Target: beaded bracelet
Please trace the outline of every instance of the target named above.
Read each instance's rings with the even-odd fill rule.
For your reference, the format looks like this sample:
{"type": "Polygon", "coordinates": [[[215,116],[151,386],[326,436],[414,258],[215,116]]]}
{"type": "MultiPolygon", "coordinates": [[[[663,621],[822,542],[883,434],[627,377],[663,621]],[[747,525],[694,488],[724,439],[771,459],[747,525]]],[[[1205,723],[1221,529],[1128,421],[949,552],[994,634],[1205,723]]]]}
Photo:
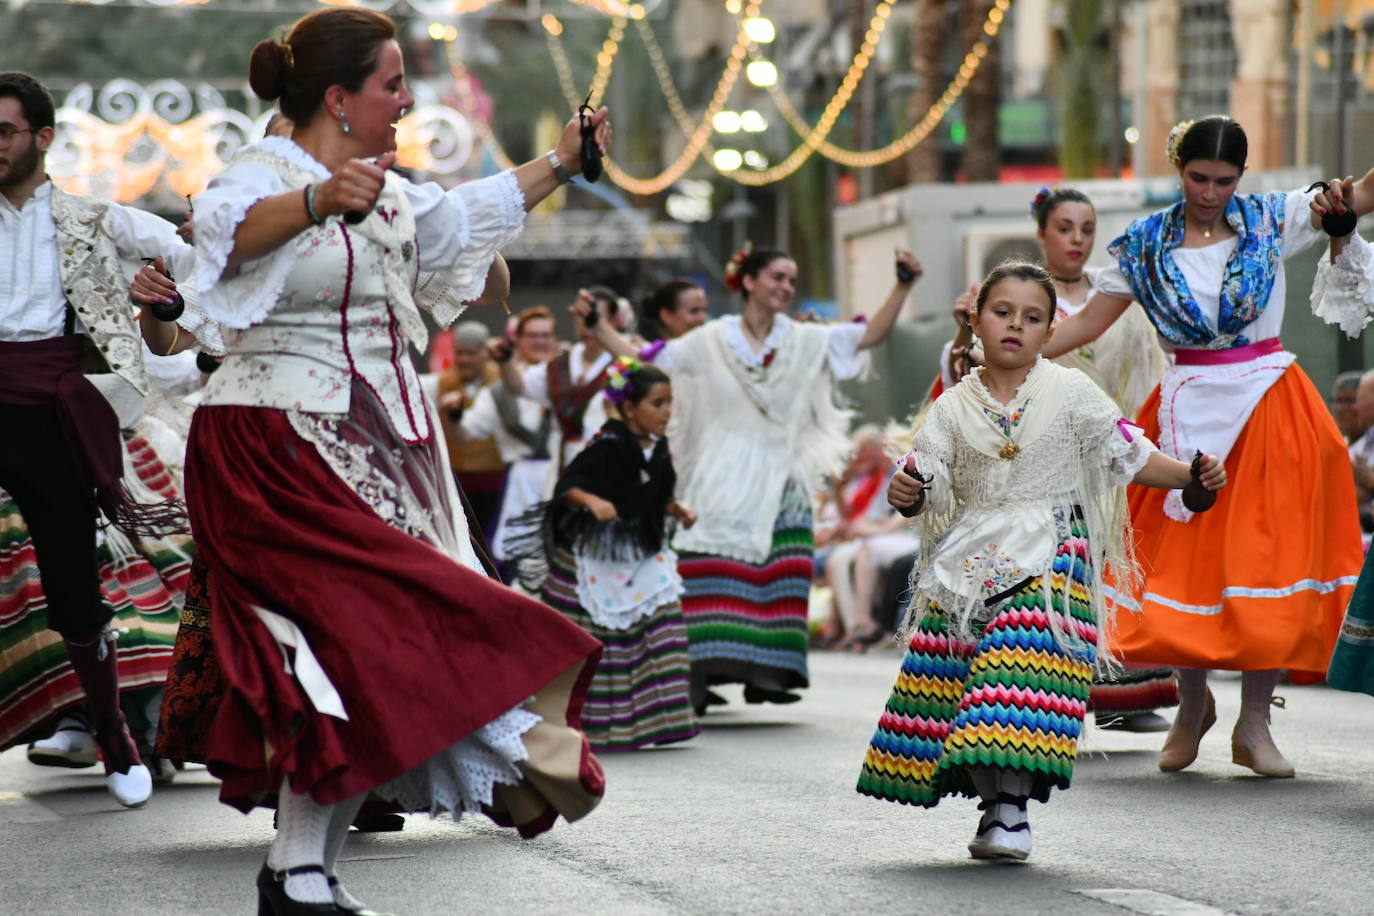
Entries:
{"type": "Polygon", "coordinates": [[[316,211],[314,205],[314,201],[316,189],[315,185],[309,183],[304,190],[305,204],[308,216],[316,226],[324,223],[324,218],[320,217],[316,211]]]}

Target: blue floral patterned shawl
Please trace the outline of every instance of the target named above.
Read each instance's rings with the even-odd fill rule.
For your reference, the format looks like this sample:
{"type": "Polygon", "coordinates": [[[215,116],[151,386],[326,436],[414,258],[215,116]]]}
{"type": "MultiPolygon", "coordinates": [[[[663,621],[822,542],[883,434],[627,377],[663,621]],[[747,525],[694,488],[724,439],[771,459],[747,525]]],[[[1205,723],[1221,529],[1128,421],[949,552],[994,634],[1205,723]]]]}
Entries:
{"type": "Polygon", "coordinates": [[[1172,254],[1184,239],[1184,205],[1181,201],[1164,210],[1133,222],[1108,249],[1160,335],[1174,344],[1222,350],[1250,343],[1240,331],[1265,311],[1277,269],[1281,266],[1283,222],[1287,192],[1278,192],[1258,195],[1234,194],[1223,216],[1240,238],[1227,264],[1221,288],[1217,328],[1209,326],[1172,254]]]}

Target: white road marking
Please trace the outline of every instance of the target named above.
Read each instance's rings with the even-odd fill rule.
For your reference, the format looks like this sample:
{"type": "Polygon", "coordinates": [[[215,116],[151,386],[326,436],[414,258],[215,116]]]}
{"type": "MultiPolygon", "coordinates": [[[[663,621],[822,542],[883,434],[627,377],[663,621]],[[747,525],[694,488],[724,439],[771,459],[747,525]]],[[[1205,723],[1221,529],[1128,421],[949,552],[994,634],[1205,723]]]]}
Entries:
{"type": "Polygon", "coordinates": [[[1073,892],[1147,916],[1236,916],[1231,913],[1214,907],[1156,891],[1140,889],[1081,889],[1073,892]]]}

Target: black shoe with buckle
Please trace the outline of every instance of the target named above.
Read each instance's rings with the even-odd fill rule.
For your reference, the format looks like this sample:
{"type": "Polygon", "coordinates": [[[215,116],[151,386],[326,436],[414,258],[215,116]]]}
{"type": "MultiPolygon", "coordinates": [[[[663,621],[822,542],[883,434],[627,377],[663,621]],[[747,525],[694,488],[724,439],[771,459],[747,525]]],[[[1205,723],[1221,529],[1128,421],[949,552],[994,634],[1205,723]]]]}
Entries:
{"type": "Polygon", "coordinates": [[[328,877],[322,865],[304,865],[274,872],[265,862],[257,877],[258,899],[258,916],[316,916],[320,914],[342,914],[350,912],[337,906],[334,902],[324,903],[301,902],[290,897],[285,890],[286,879],[294,875],[309,873],[318,873],[328,877]]]}

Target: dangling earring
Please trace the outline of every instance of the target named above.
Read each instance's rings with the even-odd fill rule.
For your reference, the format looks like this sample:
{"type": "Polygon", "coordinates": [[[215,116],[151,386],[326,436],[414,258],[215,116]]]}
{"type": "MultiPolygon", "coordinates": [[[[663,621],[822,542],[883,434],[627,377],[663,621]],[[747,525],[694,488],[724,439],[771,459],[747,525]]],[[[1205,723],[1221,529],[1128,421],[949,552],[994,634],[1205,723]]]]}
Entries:
{"type": "Polygon", "coordinates": [[[345,111],[341,108],[338,114],[341,129],[344,134],[349,134],[351,131],[351,126],[346,117],[345,111]]]}

